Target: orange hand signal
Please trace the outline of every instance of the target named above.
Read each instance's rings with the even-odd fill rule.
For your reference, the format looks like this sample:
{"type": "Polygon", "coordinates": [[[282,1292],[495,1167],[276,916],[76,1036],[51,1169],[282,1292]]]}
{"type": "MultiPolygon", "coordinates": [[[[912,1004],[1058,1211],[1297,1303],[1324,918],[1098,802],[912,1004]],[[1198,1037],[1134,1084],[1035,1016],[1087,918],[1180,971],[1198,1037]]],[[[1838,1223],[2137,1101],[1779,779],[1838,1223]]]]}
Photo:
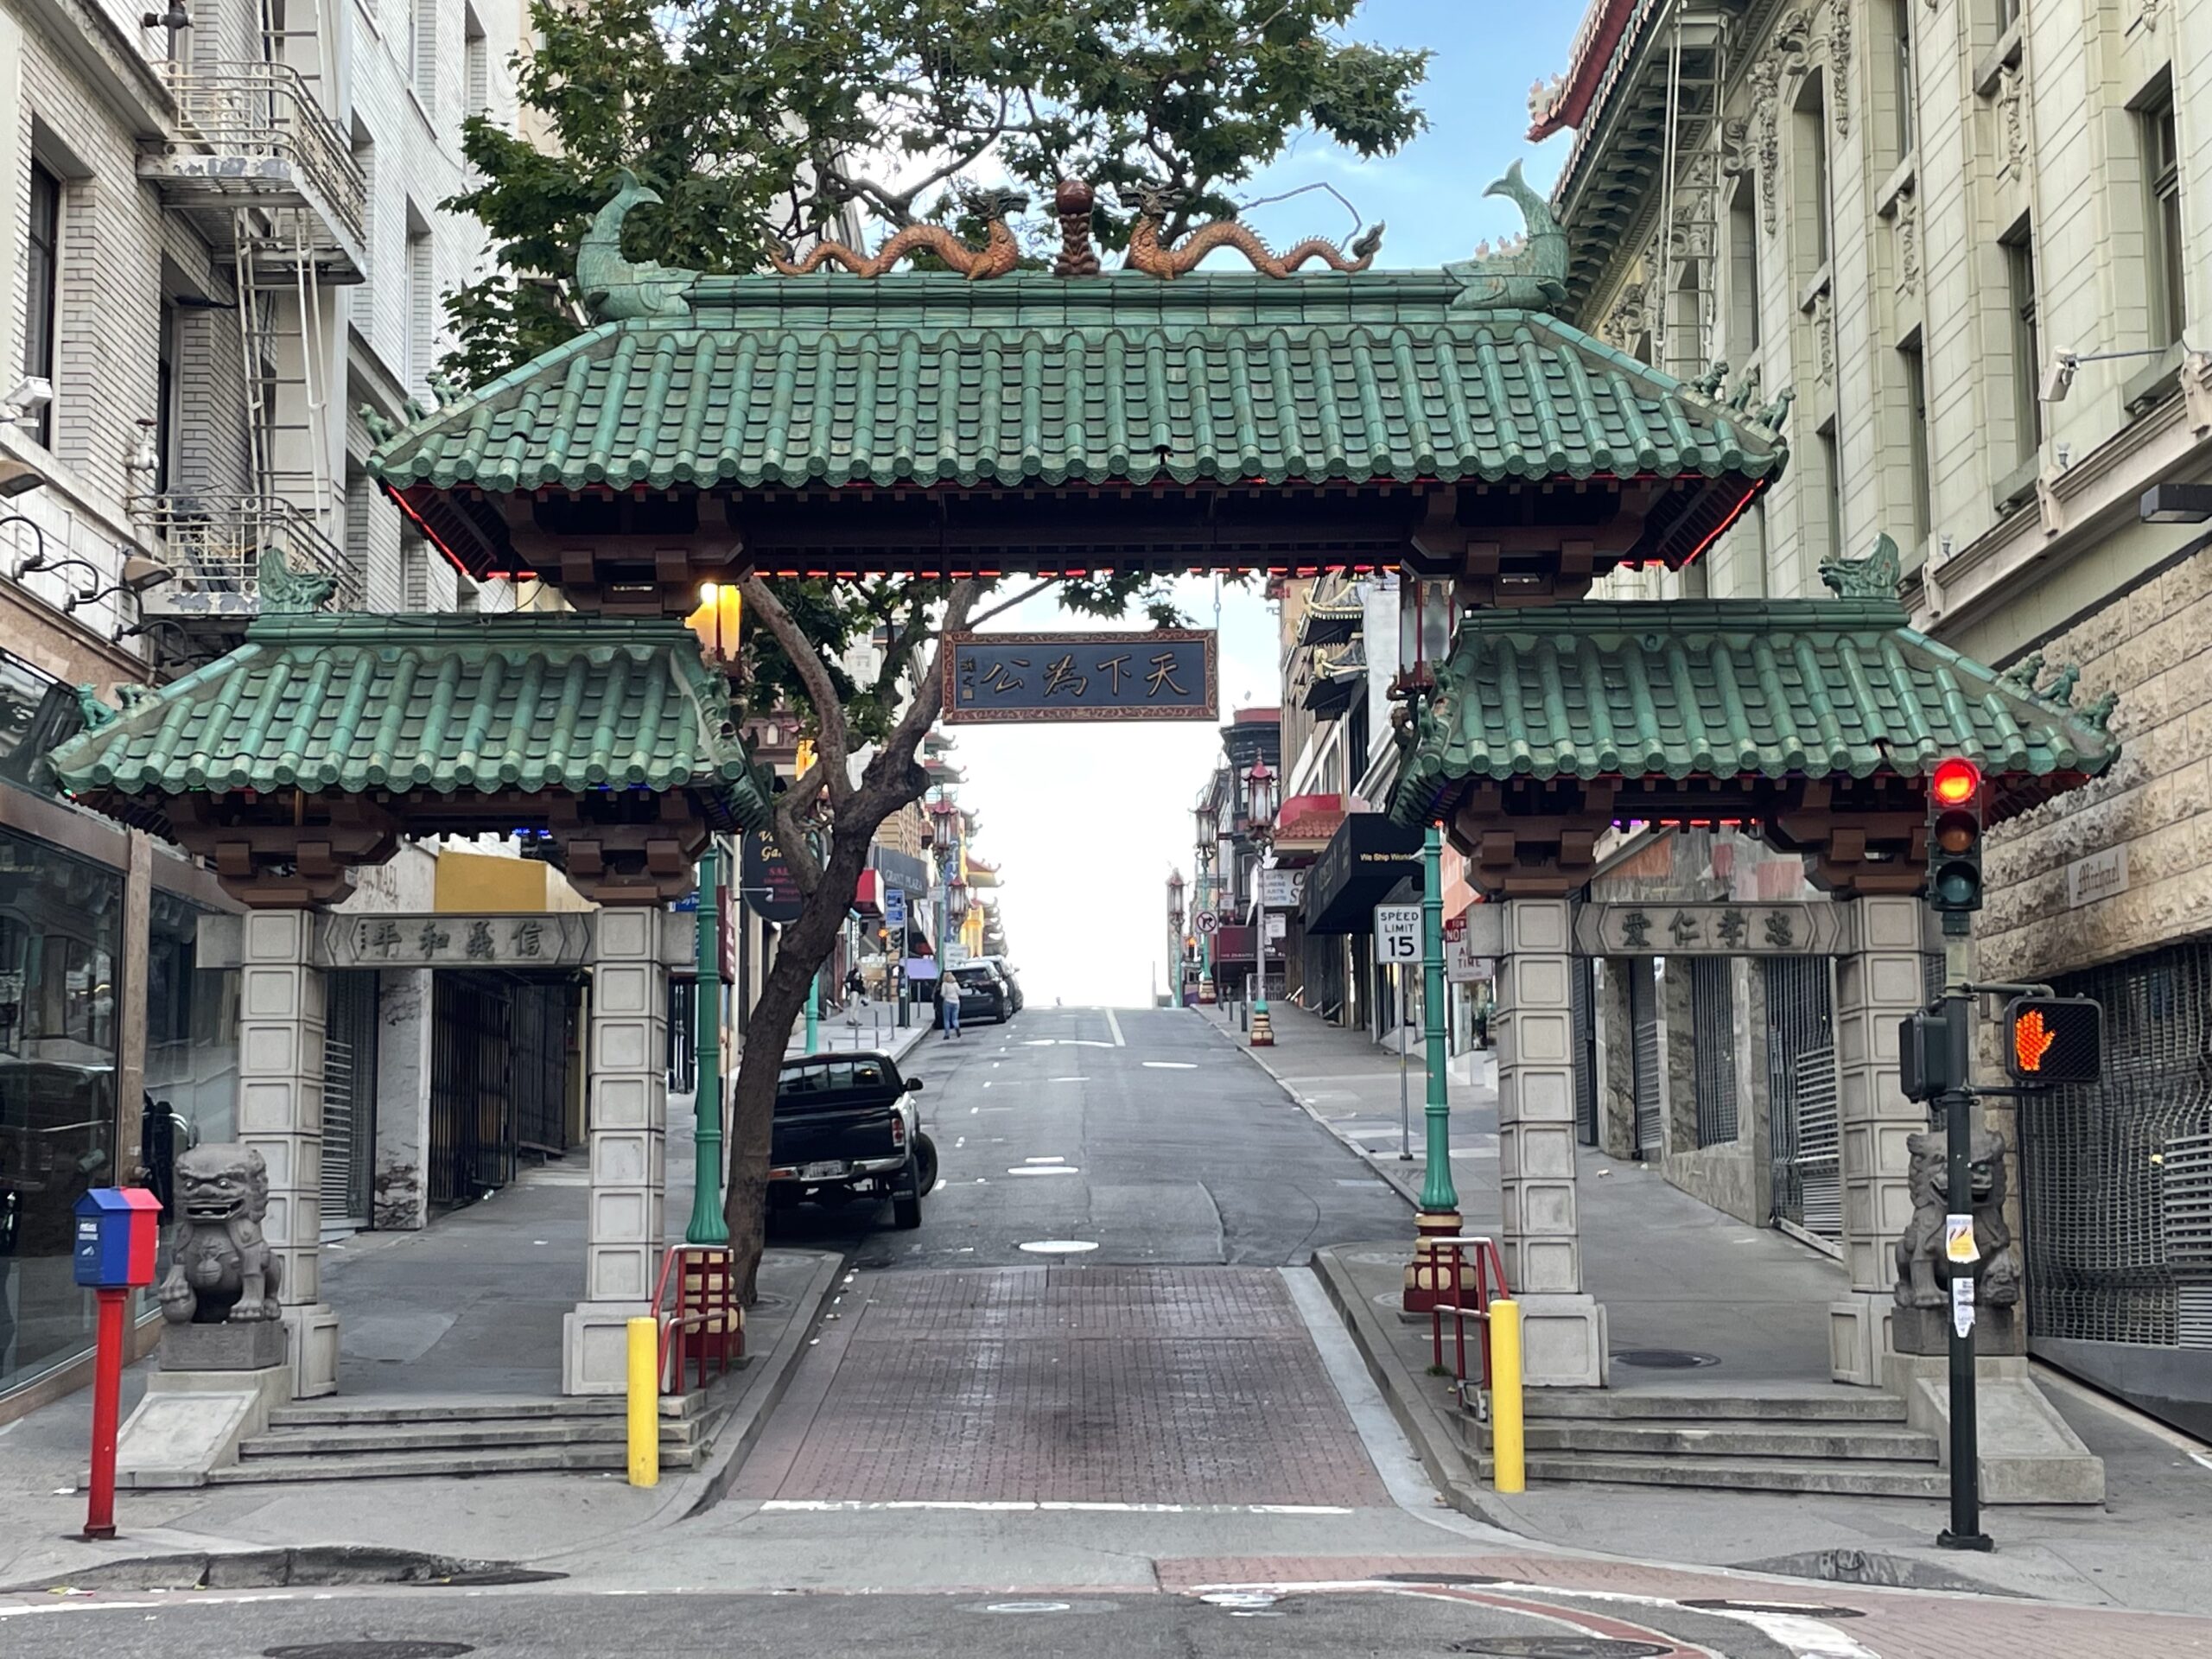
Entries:
{"type": "Polygon", "coordinates": [[[2020,1072],[2039,1071],[2044,1056],[2056,1040],[2056,1033],[2049,1028],[2043,1013],[2038,1009],[2030,1009],[2017,1020],[2014,1028],[2015,1050],[2020,1072]]]}

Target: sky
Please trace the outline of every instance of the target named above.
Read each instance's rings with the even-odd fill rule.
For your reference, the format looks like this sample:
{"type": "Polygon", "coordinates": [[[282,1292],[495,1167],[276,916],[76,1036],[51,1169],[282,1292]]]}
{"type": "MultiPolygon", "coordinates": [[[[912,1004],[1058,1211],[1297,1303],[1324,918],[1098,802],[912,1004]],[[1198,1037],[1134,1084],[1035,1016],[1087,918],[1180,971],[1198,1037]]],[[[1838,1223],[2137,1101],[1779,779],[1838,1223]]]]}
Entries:
{"type": "MultiPolygon", "coordinates": [[[[1192,805],[1220,748],[1217,724],[1182,723],[955,727],[957,760],[968,778],[957,798],[981,815],[976,851],[1000,864],[1010,954],[1032,1004],[1144,1006],[1165,983],[1168,956],[1166,884],[1171,870],[1192,877],[1192,805]]],[[[1479,192],[1517,158],[1535,187],[1548,189],[1564,156],[1564,136],[1534,149],[1524,141],[1528,87],[1563,70],[1582,7],[1573,0],[1368,0],[1349,33],[1386,46],[1427,46],[1435,53],[1421,99],[1430,128],[1397,156],[1365,162],[1308,134],[1239,194],[1250,200],[1324,181],[1345,194],[1366,220],[1389,225],[1378,267],[1422,268],[1470,256],[1478,242],[1520,233],[1518,211],[1479,192]]],[[[1222,724],[1240,707],[1274,705],[1280,681],[1274,616],[1256,582],[1220,587],[1222,724]]],[[[1254,208],[1248,219],[1277,248],[1310,233],[1342,240],[1352,228],[1348,213],[1324,192],[1254,208]]],[[[1007,632],[1100,626],[1064,613],[1045,594],[986,625],[1007,632]]],[[[1217,590],[1211,579],[1181,578],[1174,596],[1192,626],[1213,626],[1217,590]]]]}

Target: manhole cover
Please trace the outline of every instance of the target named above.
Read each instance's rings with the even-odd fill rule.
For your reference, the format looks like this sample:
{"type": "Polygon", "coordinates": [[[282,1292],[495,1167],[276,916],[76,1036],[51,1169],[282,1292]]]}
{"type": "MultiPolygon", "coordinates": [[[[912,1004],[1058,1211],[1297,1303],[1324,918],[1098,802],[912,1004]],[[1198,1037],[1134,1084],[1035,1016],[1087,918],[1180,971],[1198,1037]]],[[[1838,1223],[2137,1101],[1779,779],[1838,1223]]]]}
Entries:
{"type": "Polygon", "coordinates": [[[454,1659],[476,1650],[470,1643],[426,1640],[391,1640],[387,1641],[346,1641],[314,1644],[276,1647],[264,1650],[264,1659],[454,1659]]]}
{"type": "Polygon", "coordinates": [[[1635,1641],[1568,1636],[1502,1636],[1477,1638],[1451,1646],[1446,1651],[1482,1656],[1485,1659],[1649,1659],[1679,1651],[1670,1647],[1635,1641]]]}
{"type": "Polygon", "coordinates": [[[1715,1366],[1720,1363],[1717,1357],[1688,1351],[1661,1349],[1643,1349],[1615,1351],[1610,1356],[1615,1363],[1637,1369],[1685,1370],[1715,1366]]]}
{"type": "Polygon", "coordinates": [[[1861,1609],[1826,1605],[1724,1599],[1703,1599],[1679,1602],[1681,1606],[1704,1611],[1777,1615],[1821,1619],[1853,1618],[1866,1616],[1861,1609]]]}

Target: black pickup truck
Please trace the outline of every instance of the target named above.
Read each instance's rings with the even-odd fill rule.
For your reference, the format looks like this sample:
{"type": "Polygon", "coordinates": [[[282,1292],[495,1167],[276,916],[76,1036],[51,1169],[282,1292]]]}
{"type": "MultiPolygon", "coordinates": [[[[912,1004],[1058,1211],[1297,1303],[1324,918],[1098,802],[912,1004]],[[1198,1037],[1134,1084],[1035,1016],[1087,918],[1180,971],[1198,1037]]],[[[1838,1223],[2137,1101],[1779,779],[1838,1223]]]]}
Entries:
{"type": "Polygon", "coordinates": [[[915,1096],[924,1086],[919,1078],[903,1078],[891,1055],[864,1051],[790,1058],[782,1066],[775,1108],[768,1196],[772,1211],[787,1210],[805,1200],[837,1208],[865,1197],[875,1204],[890,1198],[897,1227],[908,1230],[920,1225],[922,1198],[936,1183],[938,1151],[921,1127],[915,1096]]]}

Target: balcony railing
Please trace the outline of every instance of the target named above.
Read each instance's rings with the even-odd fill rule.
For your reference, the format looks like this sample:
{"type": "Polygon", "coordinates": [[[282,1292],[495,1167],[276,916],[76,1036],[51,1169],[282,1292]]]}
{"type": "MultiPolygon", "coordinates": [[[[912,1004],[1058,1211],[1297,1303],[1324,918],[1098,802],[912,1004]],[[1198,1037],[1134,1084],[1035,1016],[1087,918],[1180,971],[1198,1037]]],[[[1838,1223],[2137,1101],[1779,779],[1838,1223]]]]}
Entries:
{"type": "Polygon", "coordinates": [[[161,146],[152,168],[162,179],[202,182],[213,188],[243,194],[292,190],[328,212],[350,242],[358,246],[365,235],[365,180],[339,125],[320,104],[300,73],[284,63],[251,60],[172,72],[168,78],[179,110],[177,136],[161,146]]]}
{"type": "Polygon", "coordinates": [[[364,602],[359,578],[341,549],[323,534],[312,516],[288,499],[260,496],[181,493],[144,498],[133,515],[156,556],[175,572],[174,579],[144,594],[145,614],[180,619],[250,620],[261,612],[261,567],[264,552],[276,551],[296,576],[326,576],[334,585],[327,607],[359,610],[364,602]]]}

